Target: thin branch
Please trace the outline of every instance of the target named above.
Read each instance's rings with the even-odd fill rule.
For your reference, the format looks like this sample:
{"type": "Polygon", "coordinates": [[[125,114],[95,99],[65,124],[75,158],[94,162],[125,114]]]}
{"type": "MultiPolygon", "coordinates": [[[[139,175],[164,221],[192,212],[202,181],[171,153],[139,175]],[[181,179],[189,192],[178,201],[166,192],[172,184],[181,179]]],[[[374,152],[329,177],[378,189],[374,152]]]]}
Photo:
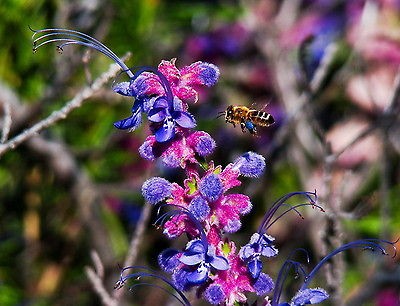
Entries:
{"type": "Polygon", "coordinates": [[[110,306],[115,306],[119,305],[117,303],[110,295],[106,290],[103,284],[103,281],[101,277],[90,267],[85,267],[85,272],[95,291],[97,293],[101,300],[103,305],[110,306]]]}
{"type": "MultiPolygon", "coordinates": [[[[122,298],[123,290],[115,290],[112,296],[107,291],[104,285],[103,278],[104,271],[102,263],[100,258],[98,254],[93,251],[91,255],[93,263],[95,267],[96,271],[90,267],[86,267],[85,270],[86,274],[94,289],[101,299],[103,305],[108,306],[115,306],[119,304],[119,300],[122,298]]],[[[148,221],[150,217],[151,207],[147,202],[142,210],[142,214],[134,234],[131,240],[128,252],[123,265],[124,267],[133,265],[135,262],[138,255],[139,246],[143,240],[144,234],[148,221]]]]}
{"type": "MultiPolygon", "coordinates": [[[[53,125],[57,122],[61,120],[66,118],[68,114],[72,112],[75,109],[81,106],[83,103],[85,101],[92,96],[97,92],[111,79],[117,76],[120,71],[120,66],[116,64],[111,64],[108,70],[101,75],[95,80],[91,86],[87,86],[72,99],[68,102],[59,110],[52,112],[48,117],[37,123],[30,128],[6,142],[0,145],[0,156],[9,150],[14,149],[19,145],[24,142],[28,139],[36,135],[43,130],[53,125]]],[[[124,60],[130,56],[129,52],[123,58],[124,60]]]]}
{"type": "Polygon", "coordinates": [[[7,101],[3,101],[2,105],[3,107],[4,117],[3,122],[1,139],[1,143],[5,143],[8,138],[8,137],[11,127],[12,120],[11,115],[11,107],[9,102],[7,101]]]}
{"type": "Polygon", "coordinates": [[[99,255],[96,251],[92,250],[91,253],[91,257],[93,264],[95,268],[96,274],[101,278],[105,277],[104,276],[104,266],[99,255]]]}
{"type": "MultiPolygon", "coordinates": [[[[143,206],[141,217],[139,221],[134,234],[131,239],[129,249],[123,265],[123,267],[132,266],[136,261],[138,254],[139,246],[142,242],[144,237],[144,233],[149,220],[152,206],[147,203],[143,206]]],[[[120,300],[124,291],[120,290],[115,290],[113,296],[116,302],[120,300]]]]}

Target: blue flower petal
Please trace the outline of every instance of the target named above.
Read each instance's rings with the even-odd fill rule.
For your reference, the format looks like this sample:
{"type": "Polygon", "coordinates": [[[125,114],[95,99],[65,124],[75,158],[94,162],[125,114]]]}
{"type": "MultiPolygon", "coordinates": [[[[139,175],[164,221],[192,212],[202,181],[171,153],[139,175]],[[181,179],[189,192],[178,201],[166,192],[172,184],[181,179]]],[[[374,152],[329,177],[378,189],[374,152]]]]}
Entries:
{"type": "Polygon", "coordinates": [[[199,263],[203,262],[205,258],[205,254],[203,253],[197,253],[187,254],[183,253],[179,260],[183,263],[190,266],[199,264],[199,263]]]}
{"type": "Polygon", "coordinates": [[[201,240],[193,240],[188,243],[186,250],[185,250],[180,258],[180,261],[185,264],[190,266],[198,264],[204,261],[205,259],[205,248],[201,240]]]}
{"type": "Polygon", "coordinates": [[[172,275],[172,279],[173,283],[178,290],[185,291],[190,289],[192,285],[188,280],[187,277],[189,273],[186,269],[177,269],[172,275]]]}
{"type": "Polygon", "coordinates": [[[169,118],[167,118],[164,122],[162,126],[155,132],[155,137],[157,142],[165,142],[173,138],[175,131],[174,127],[175,127],[174,121],[169,118]]]}
{"type": "Polygon", "coordinates": [[[210,135],[206,134],[206,135],[199,137],[198,141],[196,142],[195,149],[198,154],[203,157],[204,157],[212,153],[214,150],[216,146],[216,144],[214,140],[210,135]]]}
{"type": "Polygon", "coordinates": [[[149,111],[148,116],[148,120],[154,122],[160,122],[164,121],[167,115],[165,109],[163,108],[153,108],[149,111]]]}
{"type": "Polygon", "coordinates": [[[200,264],[196,270],[187,274],[187,279],[190,283],[195,284],[199,284],[203,283],[208,279],[208,275],[209,269],[207,265],[208,264],[200,264]]]}
{"type": "Polygon", "coordinates": [[[192,128],[196,126],[196,122],[193,116],[187,112],[174,112],[173,117],[176,123],[180,126],[184,128],[192,128]]]}
{"type": "Polygon", "coordinates": [[[158,257],[158,261],[159,265],[164,271],[168,272],[172,272],[177,268],[180,263],[180,262],[177,256],[180,252],[176,249],[168,248],[160,253],[158,257]]]}
{"type": "Polygon", "coordinates": [[[168,100],[164,97],[161,97],[157,98],[154,102],[153,107],[156,108],[162,108],[166,109],[170,106],[168,100]]]}
{"type": "Polygon", "coordinates": [[[242,260],[246,260],[252,256],[255,253],[253,248],[250,243],[248,244],[247,244],[242,247],[241,248],[239,252],[239,256],[242,260]]]}
{"type": "Polygon", "coordinates": [[[266,164],[265,159],[263,156],[253,152],[247,152],[240,157],[236,159],[234,163],[235,167],[239,169],[241,175],[245,176],[246,177],[258,177],[261,175],[265,168],[266,164]]]}
{"type": "Polygon", "coordinates": [[[133,96],[133,93],[130,87],[130,82],[122,82],[117,84],[113,87],[113,91],[119,94],[126,96],[133,96]]]}
{"type": "Polygon", "coordinates": [[[254,258],[247,263],[247,267],[250,274],[253,279],[257,279],[259,276],[262,270],[263,266],[262,262],[258,258],[254,258]]]}
{"type": "Polygon", "coordinates": [[[291,301],[291,305],[296,306],[302,306],[308,304],[316,304],[321,302],[325,300],[330,297],[329,296],[328,294],[324,289],[320,288],[315,288],[311,289],[307,288],[308,289],[301,290],[295,295],[291,301]]]}
{"type": "Polygon", "coordinates": [[[119,129],[126,130],[124,129],[128,129],[131,131],[135,130],[136,128],[140,126],[142,121],[142,117],[140,111],[138,111],[134,113],[129,117],[116,122],[114,122],[114,126],[119,129]]]}
{"type": "Polygon", "coordinates": [[[205,247],[202,241],[198,239],[197,239],[189,242],[186,247],[186,252],[191,253],[189,254],[196,253],[205,253],[205,247]]]}
{"type": "Polygon", "coordinates": [[[223,185],[220,179],[217,175],[213,174],[210,174],[204,177],[203,177],[199,184],[199,190],[202,195],[208,200],[211,202],[215,201],[222,195],[223,191],[223,185]]]}
{"type": "Polygon", "coordinates": [[[226,296],[222,288],[219,284],[215,284],[217,285],[212,285],[208,286],[204,293],[204,297],[207,301],[213,305],[217,305],[221,303],[225,300],[226,296]]]}
{"type": "Polygon", "coordinates": [[[201,65],[201,72],[199,76],[201,79],[203,84],[204,84],[209,87],[214,85],[218,80],[220,72],[219,73],[219,69],[216,65],[209,63],[203,62],[201,65]]]}
{"type": "Polygon", "coordinates": [[[221,256],[214,256],[210,261],[211,266],[216,269],[221,271],[226,270],[228,270],[230,266],[229,267],[229,263],[227,259],[221,256]]]}
{"type": "Polygon", "coordinates": [[[192,199],[188,207],[188,209],[198,220],[203,221],[207,217],[210,212],[210,208],[207,202],[204,198],[200,196],[196,196],[196,197],[192,199]]]}

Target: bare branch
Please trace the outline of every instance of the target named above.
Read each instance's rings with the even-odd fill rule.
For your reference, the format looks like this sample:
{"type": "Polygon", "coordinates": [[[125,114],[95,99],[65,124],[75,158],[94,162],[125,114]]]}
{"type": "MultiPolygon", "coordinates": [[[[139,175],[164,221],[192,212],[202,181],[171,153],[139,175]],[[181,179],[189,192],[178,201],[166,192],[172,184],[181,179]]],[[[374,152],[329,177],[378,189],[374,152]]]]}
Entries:
{"type": "MultiPolygon", "coordinates": [[[[68,114],[72,112],[75,109],[81,106],[83,103],[85,101],[92,96],[101,89],[101,87],[118,74],[120,70],[120,66],[116,64],[111,64],[108,70],[101,75],[95,80],[91,86],[87,86],[80,92],[71,100],[64,105],[61,109],[53,112],[48,117],[37,123],[30,128],[6,142],[0,145],[0,156],[9,150],[15,148],[19,145],[24,142],[28,139],[36,135],[43,130],[53,125],[57,122],[61,120],[66,118],[68,114]]],[[[122,58],[124,59],[130,56],[129,53],[122,58]]]]}
{"type": "Polygon", "coordinates": [[[4,143],[8,138],[8,137],[10,130],[12,121],[11,114],[11,107],[9,102],[5,100],[1,102],[2,103],[4,115],[3,122],[1,139],[1,143],[4,143]]]}
{"type": "Polygon", "coordinates": [[[111,297],[104,287],[102,278],[91,268],[89,267],[85,267],[85,272],[95,291],[97,293],[101,300],[103,305],[110,306],[117,306],[117,302],[111,297]]]}
{"type": "MultiPolygon", "coordinates": [[[[123,267],[130,266],[134,264],[138,255],[139,246],[142,242],[144,237],[144,232],[150,217],[151,208],[150,204],[146,203],[142,210],[142,214],[137,226],[134,234],[132,237],[127,255],[124,262],[123,267]]],[[[121,299],[123,291],[121,290],[116,290],[113,295],[116,302],[121,299]]]]}

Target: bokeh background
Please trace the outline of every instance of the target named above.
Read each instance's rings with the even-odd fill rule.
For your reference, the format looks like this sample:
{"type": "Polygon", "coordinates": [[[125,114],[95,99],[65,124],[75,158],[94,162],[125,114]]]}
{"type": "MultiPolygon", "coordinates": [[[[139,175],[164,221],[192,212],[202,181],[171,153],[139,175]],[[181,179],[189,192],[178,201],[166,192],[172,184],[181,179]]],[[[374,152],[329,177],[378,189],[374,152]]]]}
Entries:
{"type": "MultiPolygon", "coordinates": [[[[0,6],[0,124],[3,144],[63,106],[107,69],[111,62],[105,56],[81,47],[67,47],[60,56],[54,46],[47,46],[33,53],[30,28],[60,27],[78,30],[94,36],[121,56],[131,53],[127,66],[157,65],[163,59],[177,58],[178,68],[201,59],[219,65],[222,74],[217,85],[201,92],[200,101],[190,109],[197,119],[199,130],[207,131],[218,143],[212,158],[216,164],[226,165],[244,152],[251,150],[264,155],[267,160],[266,173],[257,180],[245,180],[239,190],[251,197],[254,208],[251,214],[245,217],[241,231],[231,236],[239,245],[245,243],[257,227],[266,209],[281,195],[298,190],[317,190],[324,213],[310,209],[303,211],[304,221],[295,214],[286,216],[272,227],[270,234],[276,237],[281,256],[266,263],[266,271],[275,278],[286,256],[301,246],[309,251],[312,266],[329,251],[351,240],[376,237],[393,241],[400,237],[400,123],[399,118],[400,2],[395,0],[353,1],[299,0],[188,1],[86,0],[2,0],[0,6]],[[275,116],[276,124],[268,128],[260,128],[256,138],[215,117],[230,104],[265,110],[275,116]],[[11,118],[10,132],[5,131],[7,118],[11,118]]],[[[93,266],[93,250],[98,255],[104,269],[101,282],[111,295],[145,204],[140,191],[143,181],[154,175],[181,183],[183,176],[182,170],[167,169],[162,163],[144,161],[138,154],[138,148],[149,133],[147,125],[132,133],[116,130],[111,123],[129,115],[132,101],[113,92],[111,81],[65,118],[14,148],[5,148],[0,158],[0,305],[101,305],[102,301],[87,276],[87,268],[93,266]]],[[[325,305],[400,305],[400,280],[399,257],[379,256],[358,249],[337,257],[317,277],[315,284],[328,290],[333,296],[325,305]]],[[[135,264],[158,269],[156,255],[169,245],[182,246],[183,241],[170,242],[151,223],[157,215],[154,211],[145,228],[135,264]]],[[[124,293],[118,305],[174,305],[173,301],[159,289],[151,287],[124,293]]],[[[290,298],[301,283],[292,274],[282,295],[290,298]]],[[[114,81],[124,80],[121,74],[114,81]]]]}

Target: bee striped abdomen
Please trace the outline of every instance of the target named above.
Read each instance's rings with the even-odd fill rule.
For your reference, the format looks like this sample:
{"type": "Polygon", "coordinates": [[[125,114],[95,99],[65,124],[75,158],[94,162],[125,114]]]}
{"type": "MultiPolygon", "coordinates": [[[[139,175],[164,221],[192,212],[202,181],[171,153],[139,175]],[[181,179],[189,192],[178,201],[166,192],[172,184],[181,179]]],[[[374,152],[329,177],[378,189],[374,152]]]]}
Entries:
{"type": "Polygon", "coordinates": [[[249,113],[249,118],[257,125],[265,127],[272,125],[275,121],[272,115],[266,112],[257,110],[250,110],[249,113]]]}

